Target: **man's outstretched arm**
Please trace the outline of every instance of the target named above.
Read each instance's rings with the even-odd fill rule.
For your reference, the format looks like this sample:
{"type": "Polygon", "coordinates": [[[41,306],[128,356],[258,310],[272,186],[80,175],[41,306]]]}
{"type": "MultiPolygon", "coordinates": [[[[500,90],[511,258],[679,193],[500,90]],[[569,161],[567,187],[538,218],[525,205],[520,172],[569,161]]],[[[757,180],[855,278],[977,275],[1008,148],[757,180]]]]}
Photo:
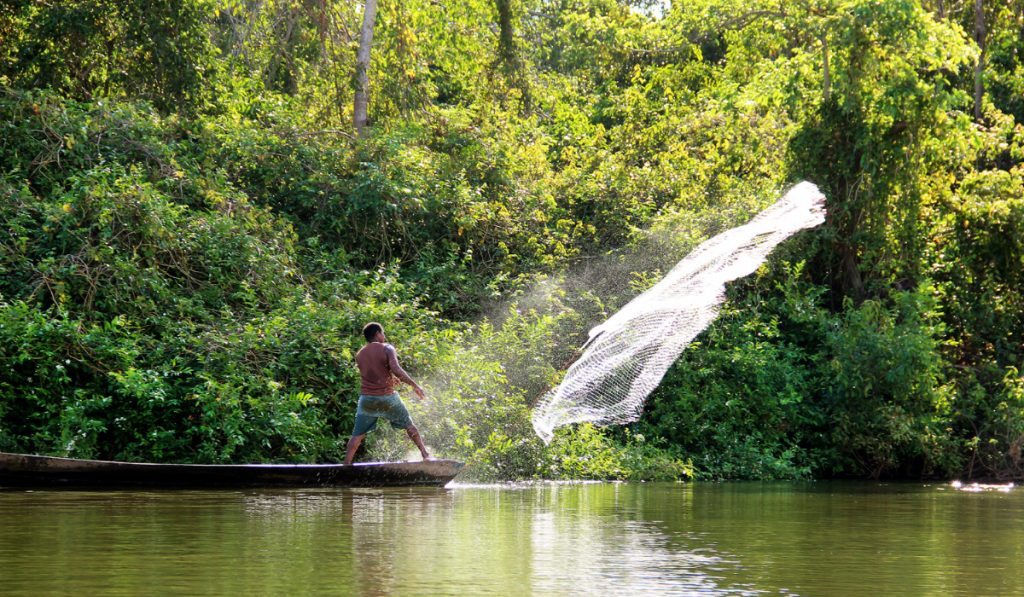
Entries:
{"type": "Polygon", "coordinates": [[[387,351],[389,361],[389,365],[393,374],[400,380],[410,385],[416,394],[421,400],[425,398],[425,392],[421,386],[402,368],[398,361],[396,350],[389,345],[387,351]]]}

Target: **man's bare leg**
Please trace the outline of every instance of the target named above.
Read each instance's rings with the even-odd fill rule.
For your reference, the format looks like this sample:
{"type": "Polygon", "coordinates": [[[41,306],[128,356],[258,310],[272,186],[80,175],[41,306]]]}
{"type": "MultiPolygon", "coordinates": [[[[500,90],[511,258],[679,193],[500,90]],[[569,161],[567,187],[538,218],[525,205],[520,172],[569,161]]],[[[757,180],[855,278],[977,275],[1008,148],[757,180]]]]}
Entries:
{"type": "Polygon", "coordinates": [[[347,451],[344,463],[346,465],[351,465],[356,452],[365,437],[365,433],[361,435],[352,436],[347,445],[347,451]]]}
{"type": "Polygon", "coordinates": [[[418,430],[415,425],[410,425],[406,430],[409,437],[419,449],[424,460],[430,459],[429,454],[424,445],[418,430]]]}

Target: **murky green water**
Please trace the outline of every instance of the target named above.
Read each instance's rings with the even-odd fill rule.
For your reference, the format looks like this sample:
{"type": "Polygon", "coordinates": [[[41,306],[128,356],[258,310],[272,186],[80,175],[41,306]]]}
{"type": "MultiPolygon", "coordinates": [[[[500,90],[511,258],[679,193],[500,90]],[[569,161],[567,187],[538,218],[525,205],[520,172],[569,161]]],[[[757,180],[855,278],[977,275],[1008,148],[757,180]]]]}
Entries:
{"type": "Polygon", "coordinates": [[[490,595],[594,595],[789,594],[812,595],[1024,595],[1024,491],[967,493],[946,486],[831,483],[781,484],[735,483],[731,484],[606,484],[430,489],[165,492],[0,492],[0,594],[9,595],[490,595]]]}

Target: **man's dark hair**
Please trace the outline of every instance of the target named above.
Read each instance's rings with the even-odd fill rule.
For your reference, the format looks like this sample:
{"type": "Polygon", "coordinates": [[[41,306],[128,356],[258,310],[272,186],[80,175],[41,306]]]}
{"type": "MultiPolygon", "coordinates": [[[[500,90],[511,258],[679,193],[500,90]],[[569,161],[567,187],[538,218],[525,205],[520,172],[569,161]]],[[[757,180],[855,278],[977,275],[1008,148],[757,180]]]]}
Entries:
{"type": "Polygon", "coordinates": [[[364,326],[362,331],[365,338],[367,342],[372,341],[376,334],[383,331],[382,325],[376,322],[370,322],[364,326]]]}

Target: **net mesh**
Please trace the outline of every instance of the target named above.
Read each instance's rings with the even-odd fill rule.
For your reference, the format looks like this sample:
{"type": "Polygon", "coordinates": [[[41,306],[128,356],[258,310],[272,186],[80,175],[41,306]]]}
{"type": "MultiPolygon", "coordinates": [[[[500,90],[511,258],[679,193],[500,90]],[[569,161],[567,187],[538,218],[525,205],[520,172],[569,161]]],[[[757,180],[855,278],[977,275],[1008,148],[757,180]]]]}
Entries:
{"type": "Polygon", "coordinates": [[[631,301],[606,321],[591,330],[582,354],[568,370],[561,384],[541,397],[534,408],[532,420],[535,431],[545,442],[549,442],[556,427],[574,423],[591,422],[600,425],[627,423],[638,419],[645,399],[657,386],[668,369],[687,345],[714,320],[725,297],[725,283],[750,274],[762,264],[774,247],[798,231],[824,222],[824,197],[814,184],[802,182],[788,191],[783,198],[757,215],[747,224],[728,230],[703,243],[675,266],[660,282],[631,301]]]}

